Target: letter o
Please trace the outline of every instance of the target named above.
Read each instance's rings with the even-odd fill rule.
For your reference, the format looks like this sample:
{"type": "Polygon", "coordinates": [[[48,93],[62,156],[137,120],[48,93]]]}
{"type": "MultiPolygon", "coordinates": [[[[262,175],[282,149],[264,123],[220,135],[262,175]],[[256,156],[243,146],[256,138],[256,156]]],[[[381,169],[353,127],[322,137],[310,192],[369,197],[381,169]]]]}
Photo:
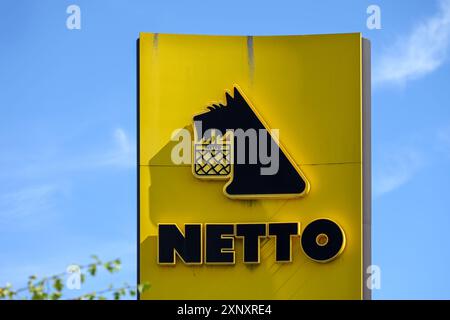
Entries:
{"type": "Polygon", "coordinates": [[[319,219],[313,221],[307,225],[301,234],[301,244],[303,252],[311,259],[317,262],[324,263],[331,261],[340,255],[344,249],[346,240],[344,232],[338,224],[328,219],[319,219]]]}

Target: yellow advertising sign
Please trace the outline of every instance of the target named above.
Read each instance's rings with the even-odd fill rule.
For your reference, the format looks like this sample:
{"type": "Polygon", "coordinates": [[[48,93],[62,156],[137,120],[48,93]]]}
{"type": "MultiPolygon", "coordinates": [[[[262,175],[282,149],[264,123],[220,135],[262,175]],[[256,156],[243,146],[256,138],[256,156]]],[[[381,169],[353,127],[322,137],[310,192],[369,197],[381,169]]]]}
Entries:
{"type": "Polygon", "coordinates": [[[365,287],[365,269],[370,263],[370,52],[369,43],[358,34],[295,36],[208,36],[141,33],[138,46],[139,62],[138,150],[139,186],[139,279],[152,285],[140,299],[370,299],[370,292],[365,287]]]}

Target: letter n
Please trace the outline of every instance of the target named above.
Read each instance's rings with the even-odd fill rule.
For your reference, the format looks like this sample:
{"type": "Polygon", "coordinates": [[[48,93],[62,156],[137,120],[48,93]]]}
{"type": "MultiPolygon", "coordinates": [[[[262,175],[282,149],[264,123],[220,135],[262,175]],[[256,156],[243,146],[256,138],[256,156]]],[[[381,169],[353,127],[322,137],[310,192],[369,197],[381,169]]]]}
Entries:
{"type": "Polygon", "coordinates": [[[181,258],[184,263],[189,264],[202,264],[202,224],[186,224],[184,234],[181,231],[176,224],[158,224],[158,264],[176,264],[176,253],[181,258]]]}

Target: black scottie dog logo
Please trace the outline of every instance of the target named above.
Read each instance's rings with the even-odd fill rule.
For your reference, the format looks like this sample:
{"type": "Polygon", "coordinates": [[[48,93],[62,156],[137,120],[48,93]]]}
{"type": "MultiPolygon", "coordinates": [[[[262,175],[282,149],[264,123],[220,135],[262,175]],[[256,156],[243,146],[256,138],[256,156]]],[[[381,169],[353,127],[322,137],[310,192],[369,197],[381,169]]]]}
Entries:
{"type": "Polygon", "coordinates": [[[306,193],[309,186],[307,180],[293,161],[278,142],[278,138],[270,130],[240,91],[235,86],[233,96],[226,92],[226,105],[219,103],[208,107],[209,111],[194,116],[194,130],[195,134],[193,172],[196,177],[202,179],[229,179],[224,188],[224,192],[228,197],[249,199],[269,197],[277,198],[296,197],[306,193]]]}

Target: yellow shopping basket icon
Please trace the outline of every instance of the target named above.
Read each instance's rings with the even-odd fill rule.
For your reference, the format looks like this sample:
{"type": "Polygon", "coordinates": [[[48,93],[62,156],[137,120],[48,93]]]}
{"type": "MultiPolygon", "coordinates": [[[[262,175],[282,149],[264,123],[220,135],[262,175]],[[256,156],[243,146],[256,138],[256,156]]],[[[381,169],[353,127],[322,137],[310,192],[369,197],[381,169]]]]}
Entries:
{"type": "Polygon", "coordinates": [[[231,165],[232,145],[228,134],[224,136],[213,136],[208,139],[204,139],[194,142],[194,163],[193,167],[195,176],[199,178],[227,178],[231,172],[231,165]]]}

